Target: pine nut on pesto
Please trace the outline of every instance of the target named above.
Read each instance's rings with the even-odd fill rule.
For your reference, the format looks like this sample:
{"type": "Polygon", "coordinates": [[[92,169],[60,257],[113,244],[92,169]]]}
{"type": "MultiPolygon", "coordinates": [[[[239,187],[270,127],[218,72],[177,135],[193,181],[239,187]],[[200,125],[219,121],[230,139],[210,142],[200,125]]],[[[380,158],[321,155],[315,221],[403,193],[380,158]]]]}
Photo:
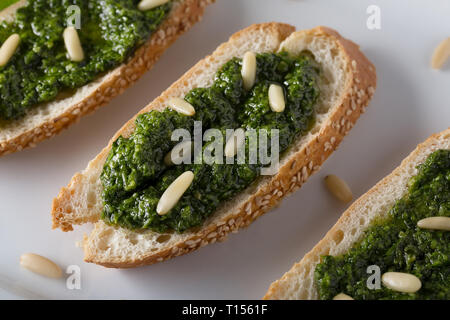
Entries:
{"type": "Polygon", "coordinates": [[[73,27],[67,27],[64,31],[63,35],[66,48],[69,56],[71,60],[77,62],[81,62],[84,58],[84,52],[78,35],[77,30],[73,27]]]}
{"type": "Polygon", "coordinates": [[[382,281],[385,286],[392,290],[404,293],[414,293],[421,289],[422,285],[420,279],[413,275],[408,273],[396,272],[387,272],[382,275],[382,281]]]}
{"type": "Polygon", "coordinates": [[[71,1],[27,0],[27,4],[17,10],[14,21],[0,21],[0,43],[4,43],[12,34],[18,34],[20,38],[20,45],[7,63],[0,67],[0,121],[12,121],[23,117],[29,109],[39,104],[55,100],[60,93],[70,93],[87,84],[126,61],[140,45],[144,44],[168,15],[172,1],[149,10],[144,11],[138,10],[138,2],[134,0],[75,0],[71,1]],[[80,54],[68,57],[63,34],[68,25],[69,17],[67,11],[69,5],[75,5],[80,8],[81,20],[80,29],[76,30],[84,51],[84,59],[80,62],[81,58],[80,54]]]}
{"type": "Polygon", "coordinates": [[[268,94],[269,96],[269,103],[272,110],[272,111],[277,112],[283,112],[285,108],[285,102],[283,89],[280,85],[271,84],[269,88],[268,94]]]}
{"type": "Polygon", "coordinates": [[[168,102],[168,106],[172,109],[184,115],[191,116],[195,114],[195,110],[193,106],[189,103],[182,99],[178,98],[171,98],[168,102]]]}
{"type": "Polygon", "coordinates": [[[418,227],[423,229],[438,230],[450,231],[450,217],[440,216],[436,216],[438,217],[431,217],[425,218],[417,222],[418,227]]]}
{"type": "Polygon", "coordinates": [[[138,5],[139,10],[140,10],[144,11],[149,10],[164,4],[168,2],[170,0],[142,0],[138,5]]]}
{"type": "Polygon", "coordinates": [[[333,299],[334,300],[354,300],[353,298],[349,296],[344,293],[340,293],[336,295],[333,299]]]}
{"type": "Polygon", "coordinates": [[[161,197],[158,203],[156,211],[160,215],[164,215],[170,211],[176,204],[181,197],[190,186],[194,178],[194,173],[190,171],[187,171],[182,174],[170,184],[161,197]]]}
{"type": "Polygon", "coordinates": [[[13,34],[7,38],[3,43],[1,46],[0,51],[0,67],[2,67],[6,65],[16,51],[18,46],[19,46],[20,40],[20,36],[17,34],[13,34]]]}
{"type": "Polygon", "coordinates": [[[241,128],[239,128],[235,130],[233,134],[227,142],[224,149],[224,153],[226,157],[233,157],[237,154],[238,150],[242,147],[245,142],[245,131],[241,128]]]}
{"type": "Polygon", "coordinates": [[[254,53],[252,52],[246,52],[243,57],[241,73],[242,74],[243,84],[245,90],[250,90],[253,85],[254,85],[256,74],[256,57],[254,53]]]}

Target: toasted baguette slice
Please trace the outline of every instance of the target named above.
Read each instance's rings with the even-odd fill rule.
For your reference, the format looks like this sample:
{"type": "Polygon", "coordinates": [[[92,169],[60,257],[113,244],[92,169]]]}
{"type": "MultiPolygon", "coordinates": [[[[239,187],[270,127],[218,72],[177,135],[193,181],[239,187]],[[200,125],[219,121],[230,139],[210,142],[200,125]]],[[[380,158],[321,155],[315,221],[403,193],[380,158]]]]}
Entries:
{"type": "MultiPolygon", "coordinates": [[[[76,90],[73,95],[40,105],[29,110],[25,117],[0,126],[0,156],[21,150],[27,147],[34,147],[38,142],[51,137],[70,125],[76,122],[83,116],[106,104],[114,97],[124,92],[125,89],[135,82],[147,71],[152,68],[155,63],[166,49],[182,34],[189,29],[192,25],[200,20],[204,12],[205,6],[215,0],[176,0],[168,16],[156,32],[154,32],[147,42],[143,45],[123,64],[92,82],[76,90]]],[[[13,21],[16,10],[26,4],[26,0],[22,0],[0,12],[0,20],[13,21]]]]}
{"type": "Polygon", "coordinates": [[[308,49],[314,54],[317,61],[322,65],[324,76],[320,83],[321,97],[316,107],[317,115],[316,124],[309,134],[297,139],[287,153],[280,160],[280,169],[276,175],[261,177],[257,182],[223,205],[206,221],[200,229],[180,234],[161,234],[150,231],[135,232],[124,228],[109,226],[99,219],[102,209],[102,187],[99,176],[113,141],[121,135],[127,137],[133,132],[135,117],[128,122],[117,132],[108,145],[88,166],[83,172],[75,175],[69,185],[62,189],[53,203],[53,228],[60,228],[65,231],[72,230],[72,225],[95,222],[94,230],[84,241],[85,261],[99,264],[108,267],[124,268],[150,264],[184,254],[218,240],[224,240],[228,233],[249,225],[254,220],[274,206],[284,197],[300,187],[312,173],[316,172],[324,161],[333,151],[364,110],[375,90],[376,80],[375,68],[359,50],[356,44],[343,38],[335,31],[325,27],[319,27],[309,30],[294,32],[294,26],[277,23],[268,23],[251,26],[235,34],[225,43],[218,47],[214,53],[199,62],[161,95],[141,111],[160,110],[166,108],[166,101],[171,97],[183,97],[192,88],[209,86],[213,82],[216,71],[232,57],[242,57],[246,51],[261,52],[275,52],[284,48],[294,54],[308,49]]]}
{"type": "Polygon", "coordinates": [[[318,299],[318,293],[314,284],[314,271],[322,256],[327,255],[337,256],[346,253],[362,236],[373,220],[386,215],[395,202],[406,193],[408,180],[417,173],[417,166],[425,161],[428,156],[437,149],[450,149],[450,127],[448,129],[438,134],[433,135],[415,149],[397,168],[351,205],[343,214],[333,227],[319,243],[296,264],[279,280],[272,283],[263,299],[278,299],[282,300],[293,299],[318,299]]]}

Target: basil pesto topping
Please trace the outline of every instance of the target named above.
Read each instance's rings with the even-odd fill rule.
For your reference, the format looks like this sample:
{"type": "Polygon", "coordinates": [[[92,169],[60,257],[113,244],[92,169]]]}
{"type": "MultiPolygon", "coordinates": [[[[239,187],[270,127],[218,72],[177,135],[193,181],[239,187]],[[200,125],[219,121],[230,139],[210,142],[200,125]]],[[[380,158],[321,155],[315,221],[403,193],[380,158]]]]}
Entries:
{"type": "Polygon", "coordinates": [[[380,219],[374,222],[366,232],[361,241],[352,247],[348,253],[337,257],[325,256],[315,270],[315,281],[321,299],[332,299],[337,293],[344,292],[355,299],[450,299],[450,231],[425,230],[417,226],[418,221],[428,217],[441,216],[450,217],[450,150],[438,150],[431,154],[422,165],[418,167],[419,171],[417,175],[410,180],[407,194],[397,201],[388,213],[387,218],[380,219]],[[392,271],[412,274],[418,277],[422,283],[422,288],[415,293],[402,293],[393,291],[383,286],[379,289],[368,289],[366,282],[369,276],[365,270],[371,265],[380,266],[381,274],[392,271]]]}
{"type": "MultiPolygon", "coordinates": [[[[225,129],[265,129],[270,133],[272,129],[279,129],[279,151],[285,151],[297,136],[306,132],[314,122],[314,107],[319,95],[318,81],[319,67],[311,55],[306,52],[294,57],[289,57],[287,53],[265,53],[256,55],[257,63],[256,80],[254,86],[248,91],[244,90],[241,69],[242,59],[234,58],[229,61],[218,71],[211,87],[193,89],[183,98],[195,108],[195,114],[190,117],[168,109],[161,112],[153,111],[137,116],[135,132],[128,138],[120,137],[114,142],[101,174],[103,189],[104,210],[101,217],[108,223],[132,229],[149,229],[159,232],[173,231],[182,232],[190,228],[198,226],[217,209],[219,205],[247,187],[255,181],[264,166],[260,163],[230,164],[208,164],[204,162],[200,164],[182,164],[171,167],[166,166],[163,158],[179,141],[170,141],[173,130],[183,128],[193,134],[194,121],[201,121],[203,132],[210,128],[222,129],[226,138],[225,129]],[[171,183],[181,174],[191,170],[194,174],[194,180],[175,207],[163,216],[157,214],[156,207],[161,196],[171,183]],[[274,83],[282,87],[285,95],[286,104],[284,112],[273,112],[269,105],[268,91],[270,85],[274,83]]],[[[246,154],[248,159],[249,139],[246,139],[246,154]]],[[[208,148],[209,144],[204,144],[203,149],[208,148]]]]}
{"type": "Polygon", "coordinates": [[[143,44],[168,14],[170,7],[170,2],[147,11],[140,11],[137,7],[139,0],[28,0],[28,5],[18,10],[14,22],[0,22],[0,43],[4,42],[12,33],[20,34],[20,46],[5,67],[0,67],[0,120],[6,121],[23,117],[28,109],[38,104],[54,100],[62,91],[70,92],[92,81],[105,72],[112,70],[127,59],[139,45],[143,44]],[[67,9],[73,5],[80,7],[81,29],[77,30],[86,58],[80,62],[71,61],[68,57],[63,37],[63,33],[72,12],[67,9]]]}

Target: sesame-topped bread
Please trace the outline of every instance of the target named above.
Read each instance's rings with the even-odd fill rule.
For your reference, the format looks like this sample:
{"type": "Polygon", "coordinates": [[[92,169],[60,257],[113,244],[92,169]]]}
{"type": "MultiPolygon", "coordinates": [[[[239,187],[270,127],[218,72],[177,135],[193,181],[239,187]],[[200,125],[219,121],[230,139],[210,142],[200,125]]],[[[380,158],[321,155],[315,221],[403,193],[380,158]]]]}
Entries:
{"type": "MultiPolygon", "coordinates": [[[[21,150],[28,147],[33,147],[39,142],[53,136],[77,121],[83,116],[106,104],[114,97],[121,93],[140,78],[145,72],[152,68],[164,51],[182,34],[191,28],[193,24],[200,20],[204,12],[205,7],[215,0],[175,0],[169,13],[162,23],[146,42],[137,49],[132,56],[119,66],[78,89],[72,94],[29,109],[24,117],[11,121],[0,123],[0,156],[21,150]]],[[[5,9],[0,12],[0,20],[13,21],[17,9],[26,5],[27,0],[23,0],[5,9]]]]}
{"type": "Polygon", "coordinates": [[[321,261],[321,257],[326,255],[337,256],[345,254],[363,237],[366,230],[371,226],[372,222],[381,217],[385,217],[396,201],[404,196],[408,191],[408,184],[411,178],[418,173],[418,166],[424,162],[430,154],[440,149],[450,149],[450,128],[433,135],[424,142],[418,145],[416,149],[407,157],[401,163],[394,171],[379,182],[371,189],[364,194],[348,208],[320,242],[296,264],[278,280],[272,283],[263,299],[283,300],[318,299],[319,295],[314,278],[315,268],[321,261]]]}
{"type": "Polygon", "coordinates": [[[68,186],[63,188],[53,202],[53,227],[68,231],[73,230],[73,225],[94,223],[94,230],[84,240],[85,261],[109,267],[126,268],[155,263],[190,252],[211,243],[224,240],[230,232],[235,232],[244,227],[279,203],[283,198],[297,189],[316,171],[336,148],[365,109],[375,91],[376,81],[375,67],[364,55],[356,44],[342,37],[335,31],[326,27],[319,27],[309,30],[296,31],[293,26],[280,23],[266,23],[253,25],[234,34],[227,42],[222,44],[209,56],[200,61],[150,104],[142,109],[140,113],[167,108],[168,98],[185,96],[192,88],[210,86],[218,69],[233,57],[242,57],[249,51],[256,53],[285,51],[295,55],[305,50],[310,51],[321,67],[323,75],[319,81],[321,94],[315,106],[316,120],[313,127],[307,134],[296,139],[280,159],[279,171],[271,176],[262,176],[252,185],[222,205],[198,228],[181,233],[160,233],[148,230],[136,231],[106,224],[100,217],[103,209],[102,194],[102,184],[99,178],[113,142],[120,136],[128,137],[134,132],[136,116],[128,121],[112,138],[109,144],[91,161],[83,172],[75,174],[68,186]]]}

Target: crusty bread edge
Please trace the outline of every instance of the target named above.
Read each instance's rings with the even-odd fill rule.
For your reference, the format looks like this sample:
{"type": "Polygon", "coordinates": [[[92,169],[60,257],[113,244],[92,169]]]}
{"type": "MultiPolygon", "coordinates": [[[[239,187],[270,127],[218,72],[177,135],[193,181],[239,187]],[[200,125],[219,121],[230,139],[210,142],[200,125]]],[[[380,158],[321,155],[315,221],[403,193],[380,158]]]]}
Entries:
{"type": "MultiPolygon", "coordinates": [[[[165,250],[149,254],[143,259],[131,261],[102,261],[85,245],[85,261],[95,263],[106,267],[121,268],[130,268],[162,261],[193,251],[209,243],[224,240],[230,232],[236,232],[239,228],[248,226],[255,219],[268,211],[279,203],[283,197],[300,188],[310,175],[316,172],[327,158],[334,151],[364,110],[374,92],[376,85],[376,77],[375,68],[361,52],[356,44],[342,37],[335,31],[326,27],[317,27],[315,28],[298,32],[313,32],[317,34],[333,37],[345,54],[351,69],[351,75],[341,101],[335,112],[330,115],[317,137],[306,145],[282,167],[265,188],[260,188],[244,203],[239,207],[238,211],[227,216],[228,220],[223,224],[219,226],[212,224],[199,230],[188,239],[177,244],[165,250]]],[[[64,205],[69,202],[70,192],[69,188],[62,188],[60,193],[54,201],[52,211],[54,228],[58,227],[65,231],[72,230],[72,226],[60,222],[60,213],[64,211],[64,205]]],[[[239,37],[253,28],[266,28],[275,29],[283,40],[294,31],[294,27],[288,25],[275,23],[269,23],[260,25],[253,25],[237,33],[231,37],[239,37]]],[[[163,99],[172,88],[190,77],[194,76],[195,66],[162,94],[158,99],[163,99]]],[[[118,131],[112,140],[123,134],[127,135],[133,127],[134,117],[118,131]]],[[[111,142],[93,161],[103,161],[110,148],[111,142]]],[[[77,182],[77,174],[69,185],[77,182]]],[[[145,108],[140,112],[148,112],[149,108],[145,108]]]]}
{"type": "MultiPolygon", "coordinates": [[[[69,107],[62,113],[38,126],[26,131],[19,135],[8,140],[0,141],[0,156],[16,152],[28,147],[35,147],[36,144],[57,134],[70,125],[77,122],[83,116],[88,114],[105,105],[113,98],[122,93],[130,86],[138,80],[146,71],[150,70],[160,57],[165,50],[181,35],[188,30],[197,22],[202,18],[206,5],[211,3],[216,0],[182,0],[170,14],[169,16],[153,34],[148,41],[137,50],[127,63],[121,65],[109,73],[95,90],[78,102],[69,107]]],[[[5,9],[1,12],[8,15],[23,4],[24,0],[12,6],[5,9]]]]}
{"type": "Polygon", "coordinates": [[[319,241],[313,249],[306,254],[306,255],[278,280],[273,282],[269,288],[263,299],[267,300],[274,299],[278,291],[281,290],[280,283],[286,280],[290,273],[303,269],[311,269],[315,268],[314,261],[318,261],[322,255],[326,254],[328,248],[334,244],[336,239],[341,237],[340,233],[343,228],[342,225],[351,218],[350,217],[362,211],[369,199],[375,194],[379,193],[392,183],[393,179],[400,174],[403,168],[407,166],[411,162],[416,162],[417,157],[436,143],[439,138],[448,136],[450,139],[450,127],[442,132],[431,135],[430,137],[420,144],[402,161],[400,165],[354,202],[341,216],[336,223],[327,233],[323,239],[319,241]]]}

